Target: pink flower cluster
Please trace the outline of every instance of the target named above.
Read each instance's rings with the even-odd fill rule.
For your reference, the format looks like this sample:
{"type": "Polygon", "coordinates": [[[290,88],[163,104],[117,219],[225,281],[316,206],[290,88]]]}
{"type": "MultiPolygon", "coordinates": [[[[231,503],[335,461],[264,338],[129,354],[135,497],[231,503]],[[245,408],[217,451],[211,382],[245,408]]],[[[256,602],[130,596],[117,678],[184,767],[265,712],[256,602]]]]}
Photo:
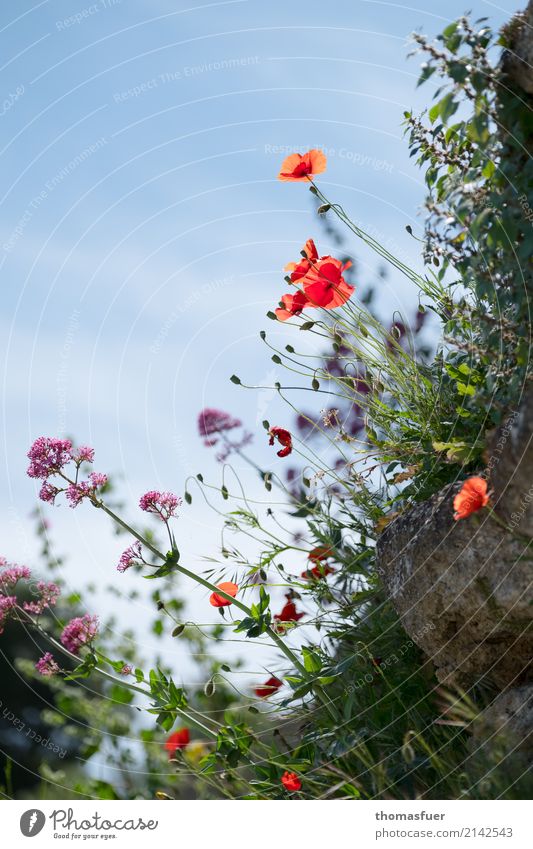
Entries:
{"type": "Polygon", "coordinates": [[[23,608],[28,612],[35,615],[41,615],[47,607],[51,607],[56,604],[61,592],[59,587],[54,582],[47,583],[43,581],[38,581],[37,586],[39,597],[35,601],[23,603],[23,608]]]}
{"type": "Polygon", "coordinates": [[[63,645],[71,652],[77,655],[82,647],[94,639],[98,631],[99,620],[97,616],[86,614],[82,617],[77,617],[71,620],[64,628],[60,638],[63,645]]]}
{"type": "Polygon", "coordinates": [[[32,445],[27,455],[30,460],[30,464],[27,471],[28,475],[32,478],[36,478],[45,479],[52,475],[56,474],[66,465],[72,460],[72,442],[69,440],[62,440],[57,438],[39,437],[32,445]]]}
{"type": "Polygon", "coordinates": [[[224,462],[232,453],[237,452],[251,442],[253,438],[251,433],[244,431],[239,441],[231,441],[225,436],[226,432],[242,426],[242,422],[238,419],[223,411],[211,408],[206,408],[198,415],[198,429],[206,447],[212,447],[222,442],[222,449],[215,457],[220,462],[224,462]]]}
{"type": "Polygon", "coordinates": [[[30,477],[42,479],[43,483],[39,492],[39,497],[42,501],[54,504],[58,494],[64,492],[71,507],[77,507],[85,497],[93,499],[96,495],[98,488],[104,487],[108,480],[105,474],[94,472],[90,473],[88,479],[84,481],[78,481],[81,464],[86,463],[92,463],[94,459],[94,449],[88,446],[81,446],[74,449],[70,440],[63,440],[51,437],[39,437],[32,445],[27,456],[31,460],[27,472],[30,477]],[[63,470],[70,463],[74,463],[75,471],[71,480],[63,470]],[[61,486],[51,483],[49,478],[59,476],[65,485],[61,486]]]}
{"type": "Polygon", "coordinates": [[[4,624],[5,622],[16,607],[17,603],[16,597],[12,596],[8,596],[0,595],[0,634],[2,634],[4,630],[4,624]]]}
{"type": "Polygon", "coordinates": [[[182,499],[170,492],[149,491],[142,496],[139,502],[139,506],[143,511],[157,515],[162,521],[166,522],[171,518],[175,517],[177,508],[182,505],[182,499]]]}
{"type": "Polygon", "coordinates": [[[13,565],[0,573],[0,590],[5,590],[8,585],[14,587],[19,580],[23,579],[27,580],[31,578],[31,572],[28,567],[24,566],[13,565]]]}
{"type": "Polygon", "coordinates": [[[59,667],[55,660],[50,652],[46,652],[35,665],[36,670],[43,676],[48,677],[55,675],[59,671],[59,667]]]}
{"type": "Polygon", "coordinates": [[[122,573],[132,566],[135,565],[141,564],[143,561],[141,550],[141,544],[139,541],[135,541],[122,553],[117,566],[117,570],[122,573]]]}
{"type": "MultiPolygon", "coordinates": [[[[241,426],[242,422],[238,419],[232,417],[229,413],[211,408],[206,408],[198,415],[198,427],[200,436],[206,438],[241,426]]],[[[212,445],[211,440],[207,440],[207,445],[212,445]]]]}

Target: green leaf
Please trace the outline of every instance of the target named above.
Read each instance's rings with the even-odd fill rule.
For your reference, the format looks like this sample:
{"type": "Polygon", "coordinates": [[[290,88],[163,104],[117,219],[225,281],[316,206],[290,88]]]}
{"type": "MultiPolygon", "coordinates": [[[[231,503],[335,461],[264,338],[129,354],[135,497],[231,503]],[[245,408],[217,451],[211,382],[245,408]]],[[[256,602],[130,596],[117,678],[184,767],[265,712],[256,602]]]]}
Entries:
{"type": "Polygon", "coordinates": [[[314,651],[303,646],[302,651],[304,662],[304,667],[307,672],[312,673],[316,673],[320,671],[322,667],[322,662],[319,655],[314,651]]]}

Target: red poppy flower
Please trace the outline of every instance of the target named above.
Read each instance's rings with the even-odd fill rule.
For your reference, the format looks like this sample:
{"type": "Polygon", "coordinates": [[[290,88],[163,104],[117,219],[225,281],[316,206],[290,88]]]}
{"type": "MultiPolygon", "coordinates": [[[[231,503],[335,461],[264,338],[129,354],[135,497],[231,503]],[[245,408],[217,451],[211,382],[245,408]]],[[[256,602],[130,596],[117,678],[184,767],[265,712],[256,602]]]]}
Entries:
{"type": "Polygon", "coordinates": [[[314,563],[318,563],[329,558],[329,557],[333,556],[333,549],[329,547],[325,546],[319,546],[310,551],[307,558],[314,563]]]}
{"type": "Polygon", "coordinates": [[[164,746],[170,757],[173,757],[178,749],[185,749],[190,741],[190,734],[188,728],[181,728],[172,733],[167,739],[164,746]]]}
{"type": "Polygon", "coordinates": [[[283,448],[277,452],[277,456],[282,457],[288,456],[292,451],[292,437],[289,431],[280,427],[272,427],[268,433],[270,438],[269,441],[269,445],[274,445],[275,438],[283,448]]]}
{"type": "Polygon", "coordinates": [[[303,181],[325,171],[326,169],[326,156],[321,150],[313,149],[303,154],[295,153],[286,157],[282,164],[278,179],[282,181],[303,181]]]}
{"type": "Polygon", "coordinates": [[[275,677],[270,677],[264,684],[256,688],[255,691],[256,696],[260,698],[265,698],[275,693],[283,684],[283,682],[275,677]]]}
{"type": "Polygon", "coordinates": [[[291,262],[286,265],[284,270],[291,272],[290,276],[291,282],[295,283],[307,274],[313,264],[317,262],[319,258],[317,249],[313,240],[309,238],[301,252],[305,254],[297,263],[291,262]]]}
{"type": "Polygon", "coordinates": [[[284,307],[279,307],[275,309],[275,313],[279,321],[285,321],[301,313],[303,309],[311,305],[305,294],[300,289],[294,294],[286,294],[282,296],[281,301],[284,307]]]}
{"type": "Polygon", "coordinates": [[[296,607],[294,602],[288,594],[287,600],[280,613],[281,614],[274,615],[274,619],[280,622],[297,622],[305,615],[303,612],[299,613],[296,611],[296,607]]]}
{"type": "Polygon", "coordinates": [[[465,518],[487,505],[489,500],[487,481],[480,477],[475,476],[468,479],[464,482],[461,489],[454,498],[453,504],[455,512],[454,519],[456,520],[465,518]]]}
{"type": "MultiPolygon", "coordinates": [[[[211,605],[218,608],[231,605],[232,602],[217,593],[212,593],[209,600],[211,605]]],[[[234,598],[239,590],[238,585],[231,582],[224,582],[217,584],[217,588],[221,590],[234,598]]]]}
{"type": "Polygon", "coordinates": [[[332,309],[342,305],[347,302],[355,290],[353,286],[349,285],[342,276],[342,272],[351,266],[351,262],[344,263],[330,256],[326,256],[319,259],[309,270],[301,282],[305,294],[312,306],[321,307],[325,309],[332,309]]]}
{"type": "Polygon", "coordinates": [[[302,788],[302,783],[300,779],[296,773],[292,772],[286,771],[281,778],[281,782],[287,791],[291,792],[298,791],[302,788]]]}

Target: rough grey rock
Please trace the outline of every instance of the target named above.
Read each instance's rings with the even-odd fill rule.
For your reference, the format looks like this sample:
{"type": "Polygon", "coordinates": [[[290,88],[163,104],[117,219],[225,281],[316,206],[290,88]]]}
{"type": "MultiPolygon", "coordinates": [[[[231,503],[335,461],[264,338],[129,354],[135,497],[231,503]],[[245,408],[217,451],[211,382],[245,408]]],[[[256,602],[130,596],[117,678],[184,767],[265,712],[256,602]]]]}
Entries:
{"type": "Polygon", "coordinates": [[[492,741],[505,741],[505,749],[513,756],[518,750],[530,760],[533,756],[533,684],[512,688],[500,694],[482,714],[475,724],[473,732],[475,739],[487,740],[489,746],[492,741]]]}
{"type": "Polygon", "coordinates": [[[448,486],[432,499],[414,507],[391,523],[378,540],[378,568],[385,586],[408,634],[435,663],[438,678],[443,682],[467,685],[485,679],[494,683],[501,689],[530,678],[533,659],[532,594],[533,566],[533,547],[527,551],[528,541],[507,533],[487,511],[481,511],[463,520],[454,522],[452,500],[459,486],[448,486]]]}

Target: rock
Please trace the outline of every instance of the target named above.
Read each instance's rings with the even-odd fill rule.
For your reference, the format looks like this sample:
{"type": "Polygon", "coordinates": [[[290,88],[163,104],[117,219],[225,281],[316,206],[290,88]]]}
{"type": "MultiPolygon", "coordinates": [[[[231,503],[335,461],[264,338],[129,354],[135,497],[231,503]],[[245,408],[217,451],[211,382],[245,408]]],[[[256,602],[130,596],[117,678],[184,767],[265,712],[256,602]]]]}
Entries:
{"type": "Polygon", "coordinates": [[[475,722],[473,731],[474,739],[482,741],[482,745],[490,746],[504,741],[505,751],[512,755],[518,750],[530,760],[533,756],[533,684],[515,687],[500,693],[496,698],[475,722]]]}
{"type": "Polygon", "coordinates": [[[532,606],[533,546],[529,551],[527,538],[509,533],[484,509],[466,519],[454,521],[452,502],[459,485],[452,485],[445,488],[430,500],[416,506],[394,520],[378,539],[377,555],[378,571],[408,634],[433,661],[440,681],[464,686],[483,680],[492,682],[500,689],[528,680],[532,677],[533,649],[532,606]]]}

